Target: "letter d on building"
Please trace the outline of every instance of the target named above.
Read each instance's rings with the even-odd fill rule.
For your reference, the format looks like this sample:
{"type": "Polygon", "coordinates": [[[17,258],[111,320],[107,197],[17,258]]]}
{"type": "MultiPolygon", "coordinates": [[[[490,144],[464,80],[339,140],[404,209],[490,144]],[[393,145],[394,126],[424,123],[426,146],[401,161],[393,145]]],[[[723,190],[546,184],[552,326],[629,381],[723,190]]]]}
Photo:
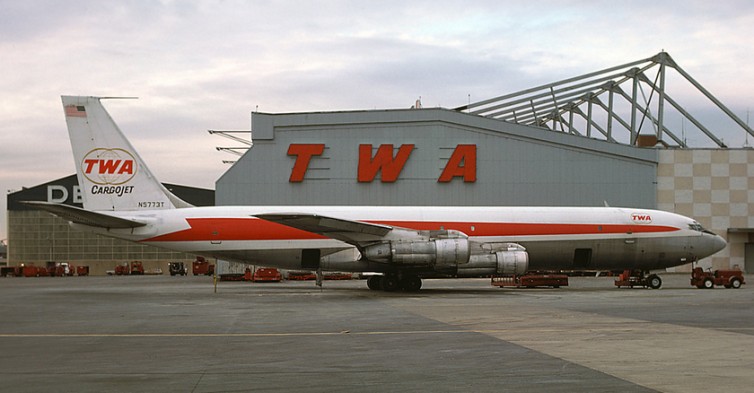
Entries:
{"type": "Polygon", "coordinates": [[[47,202],[56,203],[64,203],[68,199],[69,193],[67,189],[63,186],[57,185],[49,185],[47,188],[47,202]]]}

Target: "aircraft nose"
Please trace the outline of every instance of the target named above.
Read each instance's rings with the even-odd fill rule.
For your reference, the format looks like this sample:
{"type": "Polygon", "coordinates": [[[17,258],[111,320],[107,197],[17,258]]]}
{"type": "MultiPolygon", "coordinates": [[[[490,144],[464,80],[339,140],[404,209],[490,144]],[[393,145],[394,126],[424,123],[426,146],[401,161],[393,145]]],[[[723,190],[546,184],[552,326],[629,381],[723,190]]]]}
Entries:
{"type": "Polygon", "coordinates": [[[699,254],[698,258],[703,258],[712,255],[725,248],[727,244],[726,240],[720,236],[709,232],[704,233],[698,248],[699,254]]]}
{"type": "Polygon", "coordinates": [[[715,235],[712,240],[712,249],[713,247],[712,254],[713,254],[723,249],[727,246],[727,243],[725,239],[718,235],[715,235]]]}
{"type": "Polygon", "coordinates": [[[699,240],[696,245],[696,254],[697,258],[704,258],[712,255],[718,252],[726,247],[727,243],[725,239],[718,235],[714,234],[710,232],[704,232],[699,240]]]}

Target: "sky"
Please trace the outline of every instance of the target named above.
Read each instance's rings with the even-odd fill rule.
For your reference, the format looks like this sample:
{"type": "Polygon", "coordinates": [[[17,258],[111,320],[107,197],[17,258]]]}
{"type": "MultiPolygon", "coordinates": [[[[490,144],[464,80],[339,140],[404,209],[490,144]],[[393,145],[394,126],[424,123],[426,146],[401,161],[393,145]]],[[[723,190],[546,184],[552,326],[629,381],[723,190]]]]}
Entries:
{"type": "MultiPolygon", "coordinates": [[[[0,0],[0,188],[2,192],[0,240],[7,238],[6,194],[75,173],[60,99],[60,95],[129,96],[139,100],[107,100],[104,105],[160,181],[210,189],[229,166],[221,161],[235,158],[214,148],[234,144],[206,130],[250,130],[250,111],[275,113],[364,109],[409,108],[420,96],[424,107],[451,108],[583,74],[653,56],[663,50],[742,119],[754,104],[754,47],[754,2],[740,0],[710,1],[484,1],[465,2],[436,0],[366,1],[75,1],[0,0]]],[[[738,148],[746,142],[742,133],[724,135],[727,145],[738,148]]],[[[686,110],[698,109],[707,119],[709,110],[699,99],[690,99],[686,110]]]]}

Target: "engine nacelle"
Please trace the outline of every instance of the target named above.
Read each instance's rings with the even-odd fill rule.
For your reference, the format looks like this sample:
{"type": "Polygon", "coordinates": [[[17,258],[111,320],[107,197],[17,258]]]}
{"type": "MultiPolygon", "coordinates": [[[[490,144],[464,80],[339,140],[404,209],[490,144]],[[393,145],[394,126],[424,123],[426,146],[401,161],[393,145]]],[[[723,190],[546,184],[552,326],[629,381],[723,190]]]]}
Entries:
{"type": "Polygon", "coordinates": [[[423,266],[446,265],[455,265],[468,263],[470,256],[469,242],[467,238],[444,238],[440,239],[432,239],[421,241],[390,241],[365,247],[362,255],[367,259],[376,262],[423,266]]]}
{"type": "Polygon", "coordinates": [[[458,268],[458,276],[474,277],[495,274],[523,274],[528,270],[529,258],[525,248],[515,243],[509,243],[503,248],[498,249],[493,252],[481,254],[475,254],[470,257],[469,263],[458,268]]]}

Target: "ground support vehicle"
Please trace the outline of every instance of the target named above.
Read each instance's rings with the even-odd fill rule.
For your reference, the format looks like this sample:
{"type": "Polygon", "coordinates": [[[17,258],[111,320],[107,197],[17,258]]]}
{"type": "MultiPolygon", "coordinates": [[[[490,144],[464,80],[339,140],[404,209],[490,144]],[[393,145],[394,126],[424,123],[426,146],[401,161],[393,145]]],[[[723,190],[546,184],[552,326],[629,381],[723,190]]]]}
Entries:
{"type": "MultiPolygon", "coordinates": [[[[328,274],[324,274],[323,279],[326,280],[350,280],[353,278],[352,274],[344,273],[326,273],[328,274]]],[[[316,279],[316,274],[315,277],[316,279]]]]}
{"type": "Polygon", "coordinates": [[[278,282],[282,281],[282,276],[278,269],[272,268],[257,268],[254,273],[252,277],[252,282],[278,282]]]}
{"type": "Polygon", "coordinates": [[[705,272],[701,267],[697,267],[692,270],[692,275],[690,280],[690,284],[700,289],[710,289],[715,287],[713,286],[723,286],[726,288],[730,288],[739,289],[745,282],[743,272],[739,270],[717,270],[713,272],[707,271],[705,272]]]}
{"type": "Polygon", "coordinates": [[[23,275],[23,271],[21,266],[2,266],[4,267],[0,267],[0,276],[5,277],[11,276],[12,277],[19,277],[23,275]]]}
{"type": "Polygon", "coordinates": [[[316,280],[316,276],[317,275],[312,272],[308,271],[289,271],[288,274],[287,279],[292,281],[294,280],[298,281],[311,280],[316,280]]]}
{"type": "Polygon", "coordinates": [[[124,263],[116,266],[113,272],[116,275],[144,275],[144,269],[141,261],[133,261],[129,263],[124,262],[124,263]]]}
{"type": "Polygon", "coordinates": [[[23,277],[35,277],[50,276],[46,267],[39,267],[32,265],[24,265],[21,269],[23,277]]]}
{"type": "Polygon", "coordinates": [[[629,288],[640,287],[654,289],[659,289],[662,285],[662,280],[657,274],[651,274],[647,275],[646,273],[640,270],[624,270],[614,282],[614,285],[619,288],[624,287],[631,287],[629,288]]]}
{"type": "Polygon", "coordinates": [[[282,276],[279,270],[274,268],[258,268],[254,271],[250,268],[246,268],[245,273],[234,273],[220,274],[219,277],[221,281],[239,281],[262,282],[278,282],[282,281],[282,276]]]}
{"type": "Polygon", "coordinates": [[[568,276],[560,274],[530,274],[526,273],[522,275],[515,275],[493,276],[491,279],[491,285],[501,287],[531,288],[538,287],[549,287],[558,288],[562,286],[568,286],[568,276]]]}
{"type": "Polygon", "coordinates": [[[66,262],[60,263],[52,261],[47,261],[46,266],[47,272],[49,276],[56,277],[69,276],[73,276],[75,272],[75,267],[66,262]]]}
{"type": "Polygon", "coordinates": [[[210,264],[204,257],[197,256],[195,261],[192,264],[192,271],[193,275],[205,275],[210,276],[214,274],[215,266],[214,264],[210,264]]]}

